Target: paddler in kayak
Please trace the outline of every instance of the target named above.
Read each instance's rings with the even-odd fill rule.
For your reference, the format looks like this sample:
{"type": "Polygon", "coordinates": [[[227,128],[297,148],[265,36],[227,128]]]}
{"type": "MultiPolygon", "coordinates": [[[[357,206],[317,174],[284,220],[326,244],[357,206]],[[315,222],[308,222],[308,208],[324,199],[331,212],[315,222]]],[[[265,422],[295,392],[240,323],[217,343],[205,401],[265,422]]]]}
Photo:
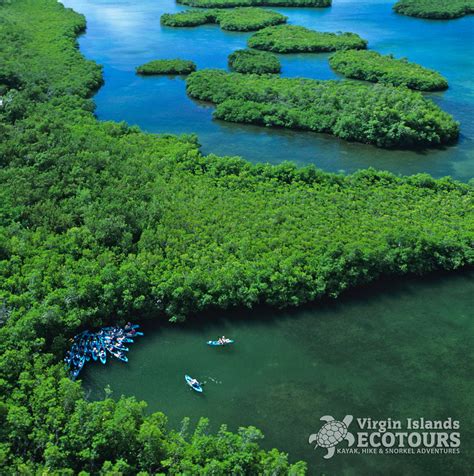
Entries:
{"type": "Polygon", "coordinates": [[[193,386],[200,386],[200,384],[198,380],[194,378],[193,378],[188,382],[193,386]]]}
{"type": "Polygon", "coordinates": [[[223,336],[219,338],[218,341],[219,344],[223,345],[229,342],[230,340],[224,336],[223,336]]]}

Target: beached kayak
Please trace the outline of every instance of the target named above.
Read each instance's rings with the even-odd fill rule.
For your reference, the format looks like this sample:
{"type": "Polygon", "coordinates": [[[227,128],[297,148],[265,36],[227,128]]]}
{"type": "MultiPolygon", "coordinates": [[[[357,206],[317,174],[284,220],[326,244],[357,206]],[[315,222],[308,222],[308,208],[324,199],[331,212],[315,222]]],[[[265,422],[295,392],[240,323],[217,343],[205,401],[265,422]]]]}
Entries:
{"type": "Polygon", "coordinates": [[[129,350],[129,348],[124,346],[120,343],[114,343],[116,344],[112,344],[112,348],[113,347],[118,350],[128,352],[129,350]]]}
{"type": "Polygon", "coordinates": [[[187,383],[191,388],[197,392],[201,393],[204,391],[199,383],[192,383],[193,379],[189,375],[185,375],[185,379],[187,383]]]}
{"type": "Polygon", "coordinates": [[[231,344],[235,343],[234,342],[234,340],[228,339],[226,341],[222,343],[217,340],[218,341],[208,341],[207,344],[211,346],[223,346],[231,344]]]}
{"type": "Polygon", "coordinates": [[[127,344],[133,343],[135,338],[144,334],[136,330],[140,325],[129,325],[127,330],[118,326],[111,326],[102,328],[97,332],[84,331],[78,334],[72,339],[72,344],[71,348],[66,354],[64,360],[68,367],[73,378],[77,377],[87,361],[99,361],[105,365],[107,361],[107,353],[120,360],[127,362],[128,358],[125,353],[129,351],[127,344]]]}
{"type": "Polygon", "coordinates": [[[109,349],[108,349],[110,354],[117,358],[118,359],[125,362],[128,362],[128,357],[125,355],[119,352],[115,352],[109,349]]]}

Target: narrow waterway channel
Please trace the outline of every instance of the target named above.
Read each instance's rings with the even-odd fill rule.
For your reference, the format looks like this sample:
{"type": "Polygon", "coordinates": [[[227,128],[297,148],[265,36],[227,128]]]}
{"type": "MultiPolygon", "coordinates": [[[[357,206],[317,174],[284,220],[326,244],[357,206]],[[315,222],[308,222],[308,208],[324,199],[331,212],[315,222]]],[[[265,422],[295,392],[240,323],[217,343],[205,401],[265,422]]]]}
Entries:
{"type": "Polygon", "coordinates": [[[415,279],[380,283],[369,290],[353,292],[339,300],[298,311],[279,312],[273,311],[237,312],[212,317],[200,316],[180,326],[149,326],[144,337],[131,346],[128,365],[115,361],[105,366],[98,364],[88,366],[82,376],[90,399],[103,398],[105,386],[110,385],[114,396],[127,395],[148,401],[150,411],[163,411],[169,416],[171,425],[178,428],[182,418],[189,416],[194,424],[200,416],[209,417],[213,430],[224,422],[232,429],[252,424],[263,430],[266,436],[264,445],[288,451],[293,459],[303,458],[310,464],[310,474],[353,475],[397,474],[414,475],[439,474],[464,474],[472,459],[474,409],[472,404],[474,363],[474,322],[472,310],[474,291],[474,272],[457,275],[432,277],[421,282],[415,279]],[[308,437],[322,426],[320,417],[328,414],[341,421],[347,413],[359,418],[404,420],[408,418],[443,419],[451,417],[461,422],[461,455],[336,455],[330,460],[323,459],[326,450],[308,445],[308,437]],[[204,342],[223,334],[236,339],[235,345],[227,348],[211,348],[204,342]],[[195,394],[184,382],[185,372],[205,382],[203,395],[195,394]]]}

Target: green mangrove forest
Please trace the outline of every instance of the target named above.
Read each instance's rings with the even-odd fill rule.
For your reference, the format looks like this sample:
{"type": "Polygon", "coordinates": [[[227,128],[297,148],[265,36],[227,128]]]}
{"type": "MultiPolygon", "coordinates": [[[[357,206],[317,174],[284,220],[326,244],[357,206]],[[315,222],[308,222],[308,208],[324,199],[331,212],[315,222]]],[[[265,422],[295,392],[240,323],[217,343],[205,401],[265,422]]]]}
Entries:
{"type": "Polygon", "coordinates": [[[180,59],[160,59],[158,60],[153,60],[137,67],[136,69],[136,73],[142,75],[186,75],[196,71],[196,65],[193,61],[180,59]]]}
{"type": "Polygon", "coordinates": [[[435,146],[454,142],[459,136],[459,124],[447,113],[417,92],[382,84],[373,86],[344,81],[326,81],[297,78],[292,79],[231,73],[220,70],[201,70],[187,77],[187,93],[194,98],[216,103],[215,118],[228,121],[298,129],[329,133],[346,140],[373,144],[379,147],[409,147],[435,146]]]}
{"type": "MultiPolygon", "coordinates": [[[[171,430],[163,413],[146,414],[146,403],[127,398],[87,402],[80,383],[69,380],[62,359],[69,337],[83,327],[117,319],[160,305],[158,295],[146,304],[154,285],[142,264],[162,261],[161,252],[141,250],[140,237],[148,229],[161,229],[160,208],[174,196],[198,192],[192,182],[204,191],[207,187],[187,165],[202,161],[193,138],[146,135],[123,124],[98,123],[92,114],[94,106],[89,97],[102,82],[101,68],[79,55],[74,38],[85,28],[85,19],[53,0],[20,0],[0,6],[1,88],[4,101],[0,110],[1,156],[0,285],[0,449],[2,474],[120,475],[229,473],[235,471],[241,474],[305,474],[305,463],[289,464],[286,455],[275,450],[264,451],[258,446],[263,434],[250,426],[232,434],[224,426],[215,434],[210,433],[204,419],[193,429],[185,419],[181,428],[171,430]]],[[[219,179],[211,173],[205,181],[215,182],[207,199],[215,200],[219,179]]],[[[186,218],[176,216],[178,229],[186,218]]],[[[165,224],[166,232],[181,238],[165,224]]],[[[173,268],[174,257],[165,264],[173,268]]],[[[202,237],[212,247],[213,239],[202,237]]],[[[191,208],[189,200],[182,210],[191,208]]]]}
{"type": "Polygon", "coordinates": [[[259,74],[269,74],[280,73],[281,65],[277,56],[269,52],[246,49],[238,50],[230,54],[228,58],[228,62],[230,69],[236,72],[246,74],[250,73],[259,74]]]}
{"type": "Polygon", "coordinates": [[[382,55],[374,51],[360,50],[347,50],[334,53],[329,60],[330,66],[337,72],[349,78],[389,84],[396,86],[405,86],[411,89],[423,91],[431,91],[444,90],[448,88],[447,80],[440,73],[410,62],[405,59],[397,59],[390,55],[382,55]]]}
{"type": "Polygon", "coordinates": [[[219,24],[223,30],[234,31],[254,31],[266,27],[280,24],[287,22],[287,17],[279,13],[260,8],[246,7],[222,10],[217,9],[203,10],[191,10],[170,14],[163,14],[160,20],[162,25],[172,27],[192,27],[207,24],[219,24]]]}
{"type": "Polygon", "coordinates": [[[274,6],[283,7],[330,7],[332,0],[177,0],[177,3],[188,6],[202,8],[223,8],[246,7],[270,7],[274,6]]]}
{"type": "MultiPolygon", "coordinates": [[[[201,155],[196,137],[147,134],[124,123],[100,122],[94,116],[93,94],[103,82],[101,67],[80,55],[75,38],[85,29],[85,18],[53,0],[18,0],[0,3],[0,94],[0,181],[0,449],[2,474],[120,475],[175,474],[304,475],[305,462],[290,463],[285,452],[261,449],[262,432],[253,427],[210,432],[204,419],[193,429],[186,419],[180,428],[171,430],[163,413],[148,414],[145,403],[129,398],[88,401],[80,383],[68,379],[62,360],[70,337],[85,328],[125,322],[131,318],[179,321],[200,311],[257,305],[294,306],[324,297],[336,297],[349,288],[374,281],[382,276],[456,269],[474,264],[474,187],[446,178],[436,180],[426,174],[404,177],[369,169],[349,175],[327,173],[310,166],[252,164],[240,158],[201,155]]],[[[236,120],[328,131],[344,138],[388,146],[435,145],[456,139],[458,126],[451,117],[417,93],[382,85],[368,86],[329,81],[291,80],[204,70],[188,77],[188,93],[214,102],[236,120]]]]}
{"type": "Polygon", "coordinates": [[[262,29],[253,34],[248,40],[248,47],[280,53],[312,53],[334,51],[342,49],[363,49],[367,47],[367,41],[363,39],[357,34],[347,32],[343,33],[334,33],[320,32],[300,26],[290,25],[280,25],[262,29]]]}
{"type": "Polygon", "coordinates": [[[468,14],[474,13],[474,0],[451,0],[447,1],[443,0],[398,0],[395,4],[393,8],[395,12],[406,15],[420,18],[433,19],[449,19],[458,18],[468,14]]]}

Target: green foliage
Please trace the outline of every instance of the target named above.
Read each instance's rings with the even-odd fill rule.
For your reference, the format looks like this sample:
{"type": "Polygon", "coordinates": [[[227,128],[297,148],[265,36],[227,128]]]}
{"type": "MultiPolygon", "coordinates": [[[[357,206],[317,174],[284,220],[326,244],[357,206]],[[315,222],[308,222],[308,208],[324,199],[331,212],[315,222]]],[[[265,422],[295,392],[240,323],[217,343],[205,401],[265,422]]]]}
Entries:
{"type": "Polygon", "coordinates": [[[177,0],[177,3],[193,7],[206,8],[223,8],[246,7],[274,6],[283,7],[327,7],[331,6],[331,0],[177,0]]]}
{"type": "Polygon", "coordinates": [[[218,21],[222,29],[232,31],[254,31],[269,26],[281,24],[287,22],[287,17],[279,13],[258,8],[237,8],[230,10],[225,10],[217,14],[218,21]]]}
{"type": "Polygon", "coordinates": [[[279,13],[259,8],[244,8],[246,7],[229,10],[201,10],[203,11],[190,10],[173,14],[163,14],[161,17],[161,23],[166,26],[175,27],[185,27],[196,26],[211,23],[216,23],[220,25],[222,29],[230,31],[254,31],[272,25],[286,23],[287,17],[279,13]]]}
{"type": "MultiPolygon", "coordinates": [[[[84,31],[86,25],[84,17],[64,7],[59,3],[53,7],[48,8],[48,15],[49,21],[45,23],[31,22],[30,27],[26,33],[19,34],[12,23],[14,19],[8,4],[2,7],[2,19],[0,23],[0,37],[1,53],[7,60],[2,63],[1,70],[16,73],[16,81],[34,83],[38,88],[47,83],[50,87],[48,94],[54,95],[69,94],[84,97],[90,96],[102,83],[102,72],[100,67],[91,61],[86,61],[76,48],[71,48],[71,43],[76,46],[76,38],[78,34],[84,31]],[[63,33],[55,38],[55,48],[51,48],[48,41],[60,25],[63,33]],[[63,49],[69,50],[68,74],[64,75],[63,49]],[[46,77],[43,59],[48,54],[48,72],[46,77]],[[18,45],[27,45],[28,49],[19,49],[18,45]],[[29,39],[35,37],[34,45],[29,39]]],[[[44,4],[45,0],[38,0],[37,5],[39,9],[44,4]]]]}
{"type": "Polygon", "coordinates": [[[68,336],[84,325],[93,325],[110,318],[113,307],[125,305],[129,312],[143,312],[148,305],[159,306],[148,271],[140,269],[149,258],[156,263],[160,261],[159,254],[140,251],[141,234],[147,235],[147,221],[160,227],[162,202],[159,194],[177,193],[178,176],[195,176],[181,169],[179,158],[199,156],[195,139],[147,135],[121,124],[99,123],[93,118],[91,104],[87,98],[100,81],[100,70],[80,56],[76,49],[74,32],[83,27],[83,19],[53,0],[18,0],[7,7],[0,7],[2,80],[8,99],[0,110],[1,144],[0,263],[0,453],[2,474],[102,474],[141,475],[161,473],[174,474],[264,474],[270,466],[275,474],[305,474],[305,463],[290,464],[286,455],[275,450],[265,452],[258,447],[261,433],[251,427],[231,434],[223,427],[216,436],[208,433],[205,421],[201,421],[194,433],[169,430],[164,414],[145,415],[145,403],[129,399],[86,402],[80,384],[69,380],[62,365],[56,363],[63,354],[68,336]],[[169,178],[173,184],[169,190],[166,184],[169,178]]]}
{"type": "Polygon", "coordinates": [[[170,27],[192,27],[207,24],[217,23],[217,10],[188,10],[172,14],[166,13],[159,18],[162,25],[170,27]]]}
{"type": "Polygon", "coordinates": [[[196,71],[196,64],[192,61],[180,59],[161,59],[151,61],[136,68],[137,74],[144,75],[168,75],[186,75],[196,71]]]}
{"type": "Polygon", "coordinates": [[[434,146],[454,141],[459,135],[459,126],[452,117],[422,95],[403,88],[381,85],[371,86],[345,81],[321,81],[297,78],[291,79],[267,76],[245,75],[217,70],[202,70],[187,78],[187,92],[191,97],[216,103],[215,117],[224,120],[331,133],[343,139],[373,144],[382,147],[407,147],[434,146]]]}
{"type": "Polygon", "coordinates": [[[279,73],[281,69],[281,65],[279,60],[276,55],[266,52],[247,49],[238,50],[229,55],[228,60],[229,67],[233,70],[240,73],[249,73],[260,74],[279,73]]]}
{"type": "Polygon", "coordinates": [[[461,17],[468,14],[474,13],[474,0],[451,0],[447,1],[443,0],[398,0],[393,7],[397,13],[421,18],[434,19],[449,19],[461,17]]]}
{"type": "Polygon", "coordinates": [[[268,27],[253,34],[248,41],[248,47],[280,53],[312,53],[333,51],[343,49],[362,49],[367,47],[367,41],[362,39],[359,35],[352,33],[332,33],[320,32],[300,26],[290,25],[279,25],[281,26],[268,27]]]}
{"type": "MultiPolygon", "coordinates": [[[[290,464],[286,455],[275,450],[266,452],[260,449],[261,433],[253,427],[241,428],[235,433],[228,432],[224,425],[216,434],[209,433],[206,420],[199,421],[194,431],[190,431],[189,422],[184,421],[180,432],[169,429],[166,417],[161,413],[146,414],[146,405],[131,398],[121,398],[117,401],[107,398],[101,401],[87,402],[79,385],[62,376],[63,372],[59,366],[36,357],[34,367],[29,362],[28,354],[14,349],[9,355],[2,356],[2,362],[16,358],[24,359],[15,391],[9,395],[0,414],[3,442],[9,441],[3,450],[2,474],[43,474],[74,475],[84,471],[91,475],[116,474],[132,476],[142,471],[144,475],[153,474],[230,474],[232,469],[237,469],[234,473],[243,475],[264,474],[269,461],[274,463],[276,474],[305,475],[305,463],[290,464]]],[[[2,374],[8,369],[0,368],[2,374]]]]}
{"type": "Polygon", "coordinates": [[[396,86],[402,85],[414,90],[428,91],[443,90],[448,88],[447,80],[437,72],[423,67],[417,64],[408,62],[406,59],[396,59],[391,55],[382,55],[373,51],[352,51],[340,51],[331,56],[329,60],[331,67],[337,72],[349,78],[358,79],[374,82],[379,82],[396,86]]]}
{"type": "MultiPolygon", "coordinates": [[[[435,180],[426,175],[403,178],[369,169],[347,176],[325,173],[312,167],[253,165],[239,158],[200,155],[196,138],[146,134],[124,124],[96,121],[89,97],[101,81],[100,69],[78,54],[74,37],[84,26],[83,18],[53,0],[18,0],[0,7],[1,61],[7,100],[0,110],[0,320],[0,455],[4,474],[124,474],[239,474],[304,474],[305,463],[290,464],[284,452],[260,450],[261,432],[251,427],[231,434],[224,426],[216,435],[209,434],[203,420],[192,433],[186,420],[180,432],[170,430],[161,412],[146,416],[145,404],[128,399],[87,402],[79,383],[68,380],[60,359],[68,338],[83,327],[93,327],[134,317],[176,320],[203,310],[264,303],[279,306],[296,305],[326,296],[337,296],[347,288],[369,282],[385,274],[425,273],[437,269],[454,269],[474,263],[473,188],[449,179],[435,180]]],[[[251,75],[248,80],[268,88],[251,75]]]]}

